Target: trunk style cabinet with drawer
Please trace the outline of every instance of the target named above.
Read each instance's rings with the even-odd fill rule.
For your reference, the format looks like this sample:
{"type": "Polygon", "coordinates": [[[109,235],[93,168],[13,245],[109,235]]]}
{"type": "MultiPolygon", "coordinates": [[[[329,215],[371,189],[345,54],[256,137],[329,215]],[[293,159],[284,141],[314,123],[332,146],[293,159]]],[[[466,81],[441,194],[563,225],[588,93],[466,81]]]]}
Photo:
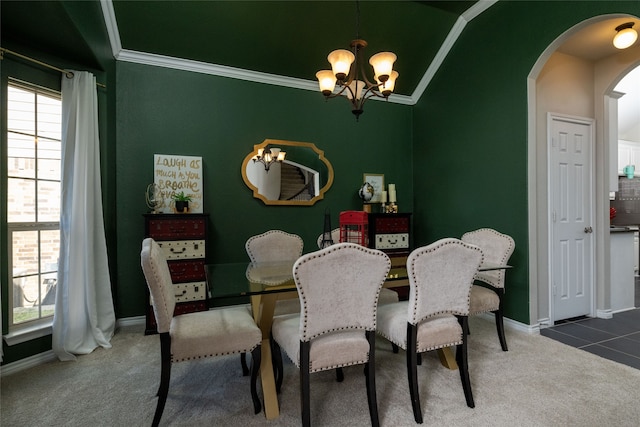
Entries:
{"type": "MultiPolygon", "coordinates": [[[[151,237],[160,245],[166,256],[175,292],[176,300],[175,315],[199,311],[204,311],[208,310],[206,279],[205,274],[207,230],[208,214],[145,214],[145,237],[151,237]]],[[[157,325],[147,287],[147,292],[148,303],[146,311],[146,323],[145,334],[152,334],[157,333],[157,325]]]]}
{"type": "Polygon", "coordinates": [[[391,288],[397,292],[401,300],[408,298],[408,279],[406,267],[407,258],[412,249],[411,234],[411,213],[370,213],[368,216],[369,247],[383,251],[390,257],[391,263],[391,269],[389,273],[389,283],[391,288]],[[403,286],[397,288],[393,287],[393,282],[403,286]]]}

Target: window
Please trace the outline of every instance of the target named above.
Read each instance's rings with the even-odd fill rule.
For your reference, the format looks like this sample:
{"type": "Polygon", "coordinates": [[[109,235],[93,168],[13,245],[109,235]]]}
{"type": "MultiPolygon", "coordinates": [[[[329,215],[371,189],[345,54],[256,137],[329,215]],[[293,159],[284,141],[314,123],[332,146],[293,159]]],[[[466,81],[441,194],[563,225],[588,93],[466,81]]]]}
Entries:
{"type": "Polygon", "coordinates": [[[9,255],[9,330],[15,330],[36,324],[51,321],[54,310],[60,236],[59,227],[60,210],[61,144],[61,98],[60,93],[14,80],[10,80],[7,91],[7,217],[9,255]]]}

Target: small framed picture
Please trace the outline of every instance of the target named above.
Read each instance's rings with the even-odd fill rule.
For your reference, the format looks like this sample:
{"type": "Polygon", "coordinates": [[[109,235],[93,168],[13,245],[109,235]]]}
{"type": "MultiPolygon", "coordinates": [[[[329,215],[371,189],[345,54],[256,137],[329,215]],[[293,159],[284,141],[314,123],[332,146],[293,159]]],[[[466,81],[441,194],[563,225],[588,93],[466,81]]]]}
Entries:
{"type": "Polygon", "coordinates": [[[363,183],[368,182],[374,189],[374,193],[372,198],[369,203],[382,203],[382,192],[384,189],[384,174],[363,173],[363,183]]]}

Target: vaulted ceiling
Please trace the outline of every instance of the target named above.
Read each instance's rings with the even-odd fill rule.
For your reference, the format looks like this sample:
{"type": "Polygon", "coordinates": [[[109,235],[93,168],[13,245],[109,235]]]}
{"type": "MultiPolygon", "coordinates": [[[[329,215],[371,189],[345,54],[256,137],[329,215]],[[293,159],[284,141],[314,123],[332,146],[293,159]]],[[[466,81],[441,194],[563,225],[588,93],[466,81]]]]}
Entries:
{"type": "MultiPolygon", "coordinates": [[[[394,67],[400,74],[396,86],[395,102],[413,103],[436,72],[440,64],[467,23],[493,5],[496,1],[417,1],[399,0],[377,1],[370,0],[352,1],[221,1],[153,0],[27,1],[1,0],[2,42],[35,47],[56,57],[101,70],[105,52],[119,60],[177,67],[307,89],[316,88],[315,72],[329,68],[326,54],[335,49],[349,47],[350,41],[358,36],[369,42],[364,54],[365,59],[380,51],[393,51],[398,57],[394,67]]],[[[559,51],[591,61],[596,61],[618,52],[611,44],[612,30],[624,17],[588,25],[564,43],[559,51]]],[[[640,19],[631,19],[639,28],[640,19]]]]}
{"type": "Polygon", "coordinates": [[[369,44],[364,51],[365,60],[379,51],[392,51],[399,56],[394,68],[401,74],[396,86],[397,93],[409,95],[414,91],[461,14],[477,2],[471,1],[321,1],[248,1],[148,2],[115,0],[113,4],[119,34],[123,49],[186,59],[286,77],[315,81],[315,72],[329,68],[326,55],[334,49],[349,48],[350,40],[363,37],[369,44]]]}
{"type": "Polygon", "coordinates": [[[96,11],[95,4],[105,10],[104,17],[114,50],[113,54],[120,60],[136,61],[178,59],[276,76],[283,79],[301,80],[315,84],[315,72],[330,68],[326,57],[333,49],[349,48],[350,41],[358,37],[369,42],[363,53],[366,62],[371,55],[381,51],[393,51],[398,57],[394,67],[400,74],[396,84],[396,93],[407,96],[412,95],[429,69],[436,70],[440,49],[446,49],[449,33],[458,34],[468,21],[491,5],[493,1],[330,1],[147,1],[109,0],[85,2],[45,1],[10,1],[2,0],[2,32],[20,41],[25,39],[34,41],[41,47],[60,56],[84,55],[90,66],[98,62],[80,35],[79,22],[72,22],[76,16],[87,18],[96,11]]]}

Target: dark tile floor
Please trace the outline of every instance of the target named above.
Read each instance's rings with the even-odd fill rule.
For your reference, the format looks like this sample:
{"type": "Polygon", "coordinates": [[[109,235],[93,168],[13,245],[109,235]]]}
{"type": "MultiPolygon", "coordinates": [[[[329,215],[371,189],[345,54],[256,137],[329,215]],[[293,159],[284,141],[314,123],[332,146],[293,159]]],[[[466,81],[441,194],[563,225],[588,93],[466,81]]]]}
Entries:
{"type": "Polygon", "coordinates": [[[636,278],[635,305],[636,309],[614,314],[612,319],[604,319],[583,317],[560,322],[552,327],[541,329],[541,335],[545,336],[603,357],[635,368],[640,370],[640,278],[636,278]]]}

